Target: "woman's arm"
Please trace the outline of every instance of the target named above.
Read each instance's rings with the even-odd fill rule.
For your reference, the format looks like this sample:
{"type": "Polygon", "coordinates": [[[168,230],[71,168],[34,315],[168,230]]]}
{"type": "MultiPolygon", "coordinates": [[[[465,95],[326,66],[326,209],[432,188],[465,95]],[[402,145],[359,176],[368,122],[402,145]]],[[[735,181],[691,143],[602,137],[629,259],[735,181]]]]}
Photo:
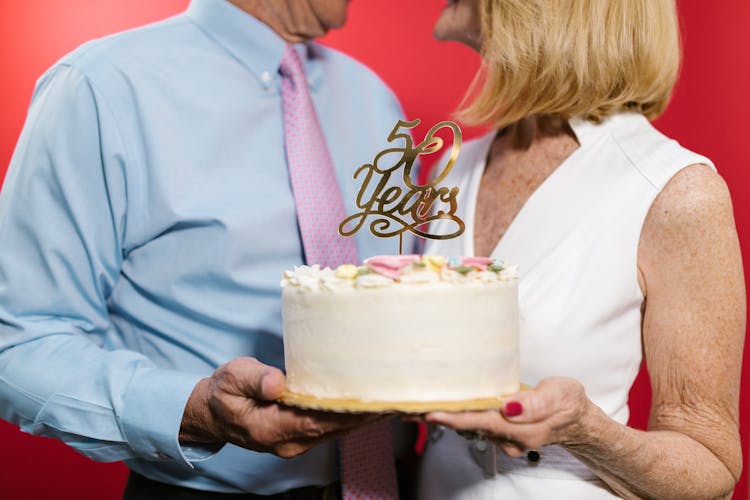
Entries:
{"type": "Polygon", "coordinates": [[[643,228],[639,253],[640,278],[647,298],[643,326],[644,350],[653,388],[653,400],[648,432],[638,431],[615,422],[586,398],[582,385],[572,379],[548,378],[533,391],[519,393],[500,413],[430,414],[427,419],[460,429],[480,429],[494,435],[505,452],[518,457],[522,449],[559,442],[596,472],[613,490],[624,497],[669,498],[729,498],[741,471],[742,458],[738,432],[739,383],[745,326],[745,293],[742,264],[729,194],[721,177],[704,166],[696,165],[684,169],[673,178],[654,202],[643,228]]]}
{"type": "Polygon", "coordinates": [[[599,442],[573,447],[572,451],[596,470],[618,492],[630,491],[646,497],[710,498],[730,495],[740,474],[742,461],[738,430],[739,385],[745,325],[745,292],[741,257],[728,190],[720,177],[704,166],[694,165],[678,173],[655,200],[643,227],[639,252],[640,283],[647,297],[643,325],[644,352],[652,383],[653,396],[648,433],[625,428],[618,431],[605,421],[599,424],[600,431],[591,436],[599,442]],[[621,437],[616,449],[608,448],[606,436],[610,431],[621,437]]]}

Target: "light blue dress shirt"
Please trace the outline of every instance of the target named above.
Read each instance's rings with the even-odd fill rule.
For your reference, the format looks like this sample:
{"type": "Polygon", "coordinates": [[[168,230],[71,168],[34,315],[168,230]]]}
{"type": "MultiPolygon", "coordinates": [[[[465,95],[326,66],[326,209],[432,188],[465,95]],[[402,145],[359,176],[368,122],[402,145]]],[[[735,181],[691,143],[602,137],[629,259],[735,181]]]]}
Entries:
{"type": "MultiPolygon", "coordinates": [[[[125,460],[131,468],[153,479],[208,490],[268,494],[304,485],[322,485],[337,479],[335,444],[322,446],[290,461],[228,445],[215,455],[178,445],[178,432],[184,406],[195,384],[221,364],[240,355],[254,356],[266,363],[283,368],[279,284],[282,271],[301,264],[303,258],[285,157],[278,67],[285,44],[271,29],[224,0],[194,0],[185,14],[148,26],[91,42],[63,58],[39,80],[0,198],[0,416],[35,434],[56,437],[97,461],[125,460]]],[[[372,72],[342,54],[315,44],[297,46],[305,55],[310,87],[349,211],[353,214],[357,182],[352,179],[353,171],[387,145],[386,137],[402,113],[392,94],[372,72]]],[[[362,231],[356,236],[360,256],[397,252],[397,241],[377,240],[362,231]]]]}

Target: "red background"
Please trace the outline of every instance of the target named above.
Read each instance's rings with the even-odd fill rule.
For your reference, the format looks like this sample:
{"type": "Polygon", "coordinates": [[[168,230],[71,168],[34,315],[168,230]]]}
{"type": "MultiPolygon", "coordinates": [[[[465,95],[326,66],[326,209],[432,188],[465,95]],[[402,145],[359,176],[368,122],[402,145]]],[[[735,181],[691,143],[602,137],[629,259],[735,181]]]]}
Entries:
{"type": "MultiPolygon", "coordinates": [[[[671,106],[656,126],[688,147],[711,157],[728,183],[733,196],[738,229],[745,256],[745,270],[750,269],[750,187],[746,147],[750,106],[744,98],[750,87],[750,36],[746,33],[750,22],[750,3],[746,0],[724,0],[717,2],[679,0],[685,53],[681,79],[671,106]]],[[[431,39],[431,28],[445,2],[441,0],[359,0],[352,2],[348,26],[327,36],[324,42],[355,56],[379,73],[401,99],[408,117],[434,123],[448,117],[473,75],[479,61],[472,52],[456,44],[440,44],[431,39]]],[[[0,181],[3,177],[23,122],[35,79],[62,55],[87,40],[169,16],[184,9],[188,0],[130,0],[126,2],[111,0],[0,0],[0,104],[3,113],[0,122],[0,181]]],[[[47,498],[109,499],[119,498],[128,472],[122,464],[95,464],[56,441],[21,434],[17,428],[0,420],[0,498],[42,499],[47,498]]],[[[646,376],[642,372],[631,394],[633,413],[630,424],[643,428],[647,419],[650,390],[646,376]]],[[[747,459],[750,395],[745,389],[741,402],[742,443],[747,459]]],[[[742,387],[750,387],[750,359],[746,345],[742,387]]],[[[747,476],[745,472],[733,498],[748,498],[747,476]]],[[[478,129],[466,129],[467,138],[477,134],[478,129]]]]}

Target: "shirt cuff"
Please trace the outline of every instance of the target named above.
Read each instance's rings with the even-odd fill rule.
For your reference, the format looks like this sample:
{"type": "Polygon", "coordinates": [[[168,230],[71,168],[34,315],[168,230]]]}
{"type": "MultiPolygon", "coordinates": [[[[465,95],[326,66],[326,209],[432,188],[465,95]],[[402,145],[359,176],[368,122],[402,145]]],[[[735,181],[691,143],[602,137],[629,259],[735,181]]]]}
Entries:
{"type": "Polygon", "coordinates": [[[137,373],[131,382],[125,395],[121,421],[122,431],[128,443],[137,455],[149,460],[160,461],[173,461],[193,469],[191,461],[205,459],[213,454],[203,451],[184,449],[190,457],[187,457],[179,443],[179,432],[185,407],[194,388],[204,376],[163,369],[149,369],[137,373]]]}

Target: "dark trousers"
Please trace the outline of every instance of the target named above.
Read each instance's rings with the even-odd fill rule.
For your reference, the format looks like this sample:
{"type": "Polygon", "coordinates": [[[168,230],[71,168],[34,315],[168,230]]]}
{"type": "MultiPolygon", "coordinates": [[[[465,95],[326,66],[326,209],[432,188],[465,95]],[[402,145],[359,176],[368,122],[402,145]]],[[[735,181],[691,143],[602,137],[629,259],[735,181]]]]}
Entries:
{"type": "Polygon", "coordinates": [[[272,495],[260,495],[249,493],[219,493],[187,488],[154,481],[131,471],[123,495],[123,500],[231,500],[235,499],[240,500],[341,500],[341,488],[339,482],[323,487],[314,486],[298,488],[272,495]]]}

